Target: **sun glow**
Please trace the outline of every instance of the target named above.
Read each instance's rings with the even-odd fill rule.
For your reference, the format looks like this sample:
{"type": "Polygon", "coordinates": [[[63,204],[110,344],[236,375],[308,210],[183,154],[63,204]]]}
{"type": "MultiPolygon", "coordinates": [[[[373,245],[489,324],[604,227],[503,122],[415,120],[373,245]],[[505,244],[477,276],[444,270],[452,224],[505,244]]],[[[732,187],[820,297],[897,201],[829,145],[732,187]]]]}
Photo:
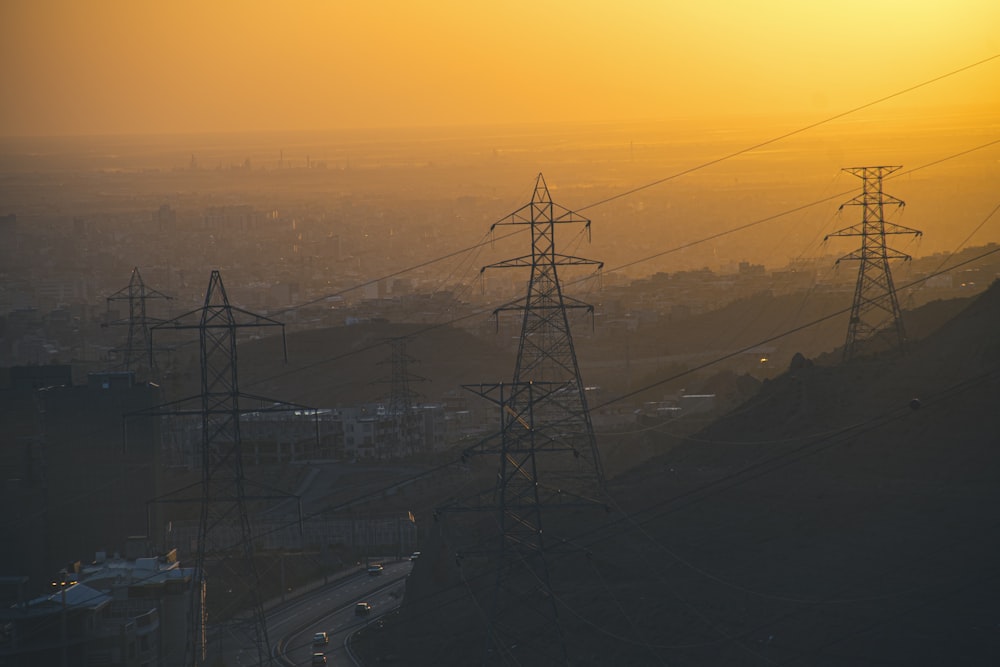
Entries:
{"type": "MultiPolygon", "coordinates": [[[[454,0],[434,2],[335,3],[305,0],[282,3],[211,2],[129,3],[116,0],[12,0],[5,4],[0,81],[10,100],[1,113],[1,134],[49,134],[281,129],[635,120],[744,114],[748,117],[837,111],[1000,52],[1000,4],[990,1],[805,3],[788,0],[759,3],[553,2],[472,3],[454,0]]],[[[911,106],[943,103],[995,109],[1000,105],[1000,64],[995,63],[908,100],[911,106]]]]}

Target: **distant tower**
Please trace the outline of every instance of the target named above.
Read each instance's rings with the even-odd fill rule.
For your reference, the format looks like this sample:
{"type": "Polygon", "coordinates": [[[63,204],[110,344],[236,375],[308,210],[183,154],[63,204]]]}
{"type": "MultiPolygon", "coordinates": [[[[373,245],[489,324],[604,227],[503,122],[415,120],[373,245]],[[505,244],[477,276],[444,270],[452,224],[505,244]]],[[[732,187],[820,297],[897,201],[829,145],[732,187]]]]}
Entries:
{"type": "Polygon", "coordinates": [[[905,334],[899,305],[889,266],[890,259],[910,259],[909,255],[886,246],[886,235],[909,234],[920,236],[923,232],[884,221],[884,206],[889,205],[903,207],[904,202],[883,192],[882,185],[885,176],[901,168],[900,166],[848,167],[843,170],[863,179],[862,193],[840,206],[854,205],[862,207],[862,223],[831,233],[826,237],[861,236],[861,248],[837,261],[848,260],[860,262],[843,357],[846,361],[864,352],[875,352],[893,348],[902,350],[905,342],[905,334]]]}
{"type": "MultiPolygon", "coordinates": [[[[199,331],[201,372],[201,395],[168,404],[167,410],[147,413],[154,415],[200,414],[202,421],[200,511],[188,642],[185,665],[205,664],[209,623],[219,632],[237,639],[240,648],[251,646],[256,650],[256,665],[273,664],[254,553],[254,547],[247,502],[277,497],[247,494],[248,481],[244,475],[240,426],[240,398],[255,399],[269,406],[261,411],[284,410],[268,400],[241,394],[238,387],[236,333],[240,327],[284,326],[280,322],[231,306],[218,271],[212,271],[203,307],[153,327],[153,331],[195,329],[199,331]],[[206,597],[209,569],[214,581],[226,581],[228,589],[225,594],[216,586],[214,597],[206,597]],[[194,404],[189,410],[180,407],[187,402],[194,404]]],[[[174,499],[161,502],[186,502],[174,499]]],[[[217,656],[220,664],[226,656],[217,656]]]]}
{"type": "Polygon", "coordinates": [[[474,507],[458,507],[454,510],[493,513],[498,540],[496,548],[473,547],[459,552],[460,559],[466,555],[485,557],[495,570],[495,583],[487,610],[487,628],[482,664],[523,664],[528,654],[532,664],[571,664],[569,649],[564,640],[546,554],[570,548],[543,532],[543,517],[564,510],[597,504],[583,495],[601,493],[603,473],[569,325],[569,308],[593,308],[563,295],[558,266],[603,265],[595,261],[556,253],[554,234],[558,224],[583,223],[589,231],[589,220],[553,203],[542,174],[538,174],[531,202],[495,225],[523,225],[530,226],[532,253],[483,268],[530,268],[527,296],[522,305],[497,309],[521,313],[522,325],[513,382],[465,387],[496,404],[500,418],[500,434],[468,450],[466,455],[491,454],[498,456],[497,482],[491,500],[474,507]]]}
{"type": "Polygon", "coordinates": [[[127,319],[120,319],[107,324],[112,325],[128,325],[128,332],[125,344],[122,348],[115,348],[110,351],[120,356],[118,366],[126,371],[134,371],[151,375],[157,370],[150,335],[150,326],[163,321],[147,316],[147,299],[168,299],[172,298],[145,286],[139,270],[136,266],[132,271],[129,285],[107,298],[108,308],[115,301],[128,301],[129,313],[127,319]]]}
{"type": "Polygon", "coordinates": [[[390,357],[379,364],[391,366],[391,374],[389,378],[382,378],[377,381],[390,384],[390,392],[386,402],[386,409],[389,417],[396,422],[395,435],[395,442],[391,445],[394,450],[389,455],[412,455],[418,447],[418,441],[422,431],[418,413],[415,409],[418,395],[411,387],[412,382],[427,381],[424,377],[411,373],[408,366],[417,361],[406,352],[407,337],[396,337],[389,340],[391,351],[390,357]]]}

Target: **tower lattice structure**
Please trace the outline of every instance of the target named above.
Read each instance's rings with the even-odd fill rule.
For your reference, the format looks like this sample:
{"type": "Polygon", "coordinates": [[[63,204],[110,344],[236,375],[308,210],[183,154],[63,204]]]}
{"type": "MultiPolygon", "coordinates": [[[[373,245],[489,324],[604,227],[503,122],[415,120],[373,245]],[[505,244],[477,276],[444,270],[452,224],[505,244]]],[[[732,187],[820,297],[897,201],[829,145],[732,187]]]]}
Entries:
{"type": "Polygon", "coordinates": [[[411,387],[411,383],[426,381],[426,378],[410,372],[409,366],[417,361],[407,352],[407,336],[400,336],[388,340],[391,350],[389,357],[378,364],[389,365],[391,370],[388,378],[379,378],[379,382],[389,385],[390,389],[385,405],[387,416],[396,423],[394,439],[390,446],[396,451],[388,452],[393,455],[412,455],[418,447],[421,432],[419,414],[416,410],[416,405],[419,394],[411,387]]]}
{"type": "Polygon", "coordinates": [[[905,342],[905,332],[898,300],[888,261],[895,259],[909,260],[911,256],[887,246],[886,237],[890,235],[910,234],[920,236],[922,232],[885,220],[885,206],[903,207],[905,202],[883,192],[883,181],[886,176],[898,170],[901,166],[848,167],[843,170],[862,179],[862,193],[840,206],[859,206],[862,210],[862,223],[834,232],[826,237],[861,236],[861,248],[839,259],[859,262],[858,275],[853,299],[843,357],[846,361],[862,353],[894,349],[902,350],[905,342]]]}
{"type": "Polygon", "coordinates": [[[226,659],[225,653],[211,657],[208,642],[208,628],[237,639],[233,651],[250,649],[256,653],[251,664],[261,665],[273,664],[261,592],[260,580],[254,560],[254,546],[250,514],[250,502],[287,498],[288,494],[250,494],[247,487],[256,486],[244,474],[240,422],[241,398],[261,405],[253,412],[272,412],[288,410],[290,405],[240,392],[238,384],[237,331],[242,328],[285,326],[277,321],[230,305],[219,271],[213,269],[202,307],[155,326],[151,330],[198,330],[201,379],[201,395],[166,404],[146,414],[153,416],[200,415],[202,439],[200,449],[201,483],[152,502],[198,502],[199,516],[185,665],[198,665],[226,659]]]}
{"type": "Polygon", "coordinates": [[[485,266],[482,271],[498,268],[528,268],[530,272],[524,303],[498,308],[495,315],[510,311],[520,314],[522,323],[511,390],[504,402],[505,430],[521,425],[524,411],[531,410],[533,428],[545,433],[546,443],[535,452],[545,455],[546,482],[579,492],[595,491],[603,485],[603,472],[569,323],[569,310],[580,309],[593,313],[593,307],[564,294],[557,269],[564,266],[603,266],[603,262],[556,253],[555,232],[558,225],[582,223],[589,234],[590,220],[553,202],[543,176],[539,173],[530,203],[493,225],[492,229],[507,225],[527,226],[531,234],[531,254],[485,266]],[[539,383],[548,389],[542,391],[528,391],[530,383],[539,383]]]}
{"type": "Polygon", "coordinates": [[[128,331],[125,343],[122,347],[112,349],[111,353],[117,357],[117,367],[123,370],[152,375],[157,370],[150,332],[151,326],[161,323],[161,319],[150,317],[147,311],[147,301],[151,299],[171,299],[167,295],[146,286],[137,266],[132,269],[129,285],[106,298],[109,310],[112,302],[128,301],[128,317],[110,322],[110,326],[128,326],[128,331]]]}
{"type": "Polygon", "coordinates": [[[555,232],[557,225],[575,223],[589,227],[590,220],[553,203],[543,176],[538,174],[531,202],[494,225],[525,225],[531,231],[531,253],[483,268],[524,268],[531,270],[524,302],[496,310],[520,313],[522,324],[512,382],[465,386],[498,407],[500,432],[467,451],[467,455],[488,454],[498,455],[497,481],[490,500],[455,508],[459,511],[487,512],[495,518],[489,541],[497,546],[459,549],[459,559],[484,557],[496,576],[485,608],[487,627],[482,664],[571,664],[570,655],[559,618],[559,607],[548,562],[555,550],[566,550],[565,542],[555,542],[543,531],[543,521],[552,519],[562,510],[597,504],[586,496],[598,494],[603,485],[603,473],[569,324],[568,310],[582,308],[592,312],[592,307],[564,295],[558,272],[559,266],[602,266],[602,262],[556,253],[555,232]]]}

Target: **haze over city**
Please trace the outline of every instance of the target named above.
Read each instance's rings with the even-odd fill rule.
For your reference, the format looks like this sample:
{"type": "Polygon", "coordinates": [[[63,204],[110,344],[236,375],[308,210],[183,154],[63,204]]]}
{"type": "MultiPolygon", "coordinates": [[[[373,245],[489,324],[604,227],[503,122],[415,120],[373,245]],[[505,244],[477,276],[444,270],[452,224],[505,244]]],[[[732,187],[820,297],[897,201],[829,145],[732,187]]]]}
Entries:
{"type": "Polygon", "coordinates": [[[428,664],[996,664],[996,578],[1000,344],[1000,2],[722,1],[432,2],[9,0],[0,9],[0,466],[0,618],[0,665],[73,665],[428,664]],[[206,508],[237,490],[234,515],[212,524],[206,508]],[[220,340],[198,316],[215,308],[233,319],[220,340]],[[889,232],[872,243],[866,226],[874,220],[889,232]],[[866,329],[871,305],[887,319],[866,329]]]}
{"type": "MultiPolygon", "coordinates": [[[[501,8],[460,2],[406,3],[373,6],[357,3],[142,3],[7,2],[0,79],[11,101],[0,112],[4,170],[38,167],[32,159],[59,149],[29,138],[87,136],[80,169],[185,167],[193,154],[204,168],[250,161],[254,166],[303,165],[311,158],[339,167],[378,164],[387,150],[407,149],[406,162],[463,166],[487,155],[518,161],[521,171],[481,175],[504,203],[497,216],[522,199],[540,170],[554,188],[589,188],[560,198],[574,210],[828,119],[991,57],[999,48],[994,30],[1000,11],[992,2],[928,3],[707,3],[689,7],[680,3],[507,3],[501,8]],[[584,163],[586,168],[563,172],[567,159],[584,163]]],[[[644,245],[689,241],[856,186],[853,178],[837,176],[842,167],[885,163],[914,169],[995,140],[1000,106],[995,59],[646,191],[587,213],[600,222],[598,237],[636,234],[644,245]],[[649,198],[684,201],[695,190],[695,210],[647,208],[649,198]]],[[[891,192],[911,205],[906,224],[924,231],[922,253],[951,250],[989,212],[997,165],[995,145],[897,180],[891,192]]],[[[814,216],[788,219],[734,244],[757,248],[741,258],[739,248],[723,248],[724,261],[752,260],[775,264],[816,250],[808,244],[828,216],[820,209],[814,216]],[[775,242],[791,234],[797,244],[775,242]]],[[[476,184],[460,177],[430,179],[452,198],[476,184]]],[[[390,199],[399,191],[389,171],[371,186],[390,199]]],[[[450,229],[460,243],[476,241],[478,230],[450,229]]],[[[994,240],[997,233],[982,229],[976,241],[994,240]]]]}

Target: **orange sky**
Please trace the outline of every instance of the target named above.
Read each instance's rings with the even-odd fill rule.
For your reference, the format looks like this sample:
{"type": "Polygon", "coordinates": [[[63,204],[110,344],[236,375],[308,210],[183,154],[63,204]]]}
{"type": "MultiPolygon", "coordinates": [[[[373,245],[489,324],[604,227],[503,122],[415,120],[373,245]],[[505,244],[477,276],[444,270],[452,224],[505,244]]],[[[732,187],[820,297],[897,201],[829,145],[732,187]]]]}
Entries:
{"type": "MultiPolygon", "coordinates": [[[[905,1],[839,0],[835,2],[770,1],[584,0],[479,2],[460,0],[349,2],[339,0],[5,0],[0,7],[0,135],[192,132],[226,130],[285,130],[567,121],[651,120],[690,116],[797,113],[820,119],[1000,52],[1000,4],[997,0],[905,1]]],[[[999,59],[906,97],[911,107],[950,105],[1000,111],[1000,63],[999,59]]]]}

